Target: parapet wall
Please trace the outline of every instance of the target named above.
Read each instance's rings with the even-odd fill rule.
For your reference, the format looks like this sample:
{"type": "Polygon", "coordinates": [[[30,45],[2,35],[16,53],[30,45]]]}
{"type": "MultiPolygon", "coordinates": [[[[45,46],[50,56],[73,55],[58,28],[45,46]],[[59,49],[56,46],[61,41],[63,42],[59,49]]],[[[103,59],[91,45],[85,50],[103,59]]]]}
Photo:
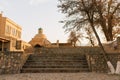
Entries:
{"type": "Polygon", "coordinates": [[[40,48],[35,50],[34,52],[36,55],[36,53],[40,54],[38,53],[42,54],[40,52],[44,53],[45,54],[53,53],[58,54],[69,54],[74,53],[72,54],[76,53],[83,54],[94,53],[98,53],[96,52],[102,53],[102,50],[98,47],[50,47],[48,48],[40,48]]]}

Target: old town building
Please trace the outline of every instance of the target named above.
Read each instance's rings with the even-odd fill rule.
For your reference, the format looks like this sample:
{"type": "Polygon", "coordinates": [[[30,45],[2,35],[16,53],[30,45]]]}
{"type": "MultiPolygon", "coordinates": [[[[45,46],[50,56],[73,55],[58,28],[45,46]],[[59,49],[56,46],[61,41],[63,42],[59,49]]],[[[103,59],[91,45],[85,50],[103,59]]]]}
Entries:
{"type": "Polygon", "coordinates": [[[22,29],[21,26],[16,23],[10,19],[6,17],[2,17],[4,16],[1,14],[0,15],[0,51],[23,51],[27,46],[31,46],[29,44],[21,40],[21,33],[22,29]]]}

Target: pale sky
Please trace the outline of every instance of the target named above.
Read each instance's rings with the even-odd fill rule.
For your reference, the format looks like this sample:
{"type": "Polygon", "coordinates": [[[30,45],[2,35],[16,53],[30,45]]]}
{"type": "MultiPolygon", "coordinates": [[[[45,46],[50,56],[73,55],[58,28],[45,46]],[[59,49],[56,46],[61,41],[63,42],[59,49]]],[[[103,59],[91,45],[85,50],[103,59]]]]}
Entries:
{"type": "Polygon", "coordinates": [[[47,39],[51,42],[56,42],[56,40],[59,40],[61,42],[66,42],[68,35],[64,33],[63,24],[59,23],[59,21],[63,20],[64,17],[62,13],[60,13],[58,7],[57,9],[58,1],[59,0],[0,0],[0,11],[3,11],[3,14],[4,16],[9,18],[18,24],[22,26],[22,39],[27,42],[31,40],[31,38],[33,38],[37,32],[39,27],[43,28],[44,32],[45,35],[46,33],[47,39]]]}
{"type": "MultiPolygon", "coordinates": [[[[44,32],[45,35],[46,33],[47,39],[51,42],[56,42],[58,40],[61,42],[66,42],[68,37],[68,36],[69,35],[64,33],[63,24],[58,22],[62,20],[66,17],[61,12],[60,14],[58,7],[57,9],[58,1],[59,0],[0,0],[0,11],[3,11],[3,14],[4,16],[9,18],[18,24],[22,26],[22,40],[29,42],[35,35],[35,33],[36,35],[39,27],[43,28],[44,32]]],[[[120,3],[120,0],[118,0],[119,1],[120,3]]]]}

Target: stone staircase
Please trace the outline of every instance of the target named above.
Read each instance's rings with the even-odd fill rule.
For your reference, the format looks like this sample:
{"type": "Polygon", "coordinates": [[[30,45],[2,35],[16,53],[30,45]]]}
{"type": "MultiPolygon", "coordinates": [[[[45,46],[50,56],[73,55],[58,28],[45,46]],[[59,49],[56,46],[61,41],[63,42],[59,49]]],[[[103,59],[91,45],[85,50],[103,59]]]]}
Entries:
{"type": "Polygon", "coordinates": [[[66,51],[63,54],[62,50],[64,51],[63,49],[43,49],[41,50],[36,51],[37,53],[38,54],[34,53],[36,54],[31,54],[22,68],[21,72],[24,73],[32,73],[47,72],[88,72],[89,70],[88,64],[87,63],[86,56],[83,54],[78,53],[74,53],[74,51],[73,49],[71,53],[66,53],[70,51],[66,51]]]}

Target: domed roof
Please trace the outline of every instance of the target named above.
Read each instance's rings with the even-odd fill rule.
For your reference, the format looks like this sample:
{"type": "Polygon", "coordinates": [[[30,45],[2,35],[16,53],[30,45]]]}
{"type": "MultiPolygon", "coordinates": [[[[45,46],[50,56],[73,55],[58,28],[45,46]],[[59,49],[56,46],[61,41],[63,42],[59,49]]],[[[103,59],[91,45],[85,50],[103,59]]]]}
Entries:
{"type": "Polygon", "coordinates": [[[44,46],[52,44],[49,42],[51,41],[48,41],[45,34],[43,34],[43,29],[41,28],[38,29],[38,34],[35,35],[33,39],[32,37],[32,39],[29,43],[33,46],[37,45],[44,46]]]}
{"type": "Polygon", "coordinates": [[[47,46],[51,44],[47,39],[41,38],[42,39],[37,38],[33,38],[29,43],[33,46],[38,45],[43,46],[47,46]]]}
{"type": "Polygon", "coordinates": [[[37,29],[40,30],[44,30],[41,28],[37,29]]]}
{"type": "Polygon", "coordinates": [[[36,34],[34,38],[40,38],[47,39],[45,35],[46,34],[36,34]]]}

